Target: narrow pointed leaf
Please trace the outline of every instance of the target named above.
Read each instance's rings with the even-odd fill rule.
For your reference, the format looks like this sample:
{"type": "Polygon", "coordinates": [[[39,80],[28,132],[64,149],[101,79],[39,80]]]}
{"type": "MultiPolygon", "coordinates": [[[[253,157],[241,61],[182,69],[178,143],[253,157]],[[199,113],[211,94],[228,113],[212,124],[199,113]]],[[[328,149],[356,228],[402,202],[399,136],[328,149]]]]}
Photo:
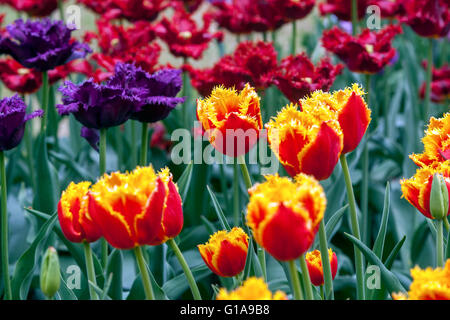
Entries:
{"type": "Polygon", "coordinates": [[[357,247],[359,248],[369,262],[376,265],[380,268],[381,277],[383,282],[385,283],[386,287],[390,293],[397,292],[405,292],[406,290],[402,285],[397,277],[390,271],[386,267],[382,262],[366,245],[356,238],[350,234],[344,233],[347,238],[357,247]]]}
{"type": "Polygon", "coordinates": [[[230,231],[231,229],[222,210],[218,201],[215,195],[208,185],[207,188],[207,189],[211,198],[216,214],[223,229],[226,230],[230,231]]]}
{"type": "Polygon", "coordinates": [[[378,258],[382,259],[385,240],[386,236],[389,217],[390,207],[390,186],[389,181],[386,186],[384,203],[384,207],[382,217],[381,225],[376,239],[374,244],[373,251],[376,255],[378,258]]]}

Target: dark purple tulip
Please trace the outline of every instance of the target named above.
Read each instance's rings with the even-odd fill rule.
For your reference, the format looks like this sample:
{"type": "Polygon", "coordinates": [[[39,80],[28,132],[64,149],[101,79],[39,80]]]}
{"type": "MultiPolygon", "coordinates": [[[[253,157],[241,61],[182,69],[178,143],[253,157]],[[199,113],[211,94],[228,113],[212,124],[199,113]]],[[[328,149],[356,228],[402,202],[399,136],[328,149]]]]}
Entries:
{"type": "Polygon", "coordinates": [[[115,71],[115,75],[111,78],[110,83],[116,85],[121,85],[140,98],[141,108],[130,116],[132,119],[147,123],[152,122],[156,122],[166,118],[169,114],[179,103],[183,103],[185,99],[176,96],[181,89],[182,85],[181,70],[169,69],[159,71],[151,75],[144,71],[140,68],[130,64],[118,64],[115,71]]]}
{"type": "Polygon", "coordinates": [[[96,150],[98,153],[99,149],[99,142],[100,138],[98,130],[85,127],[82,127],[81,132],[81,137],[85,138],[92,148],[96,150]]]}
{"type": "Polygon", "coordinates": [[[138,96],[118,85],[104,84],[96,84],[92,78],[78,85],[74,84],[70,81],[66,81],[63,86],[59,88],[63,95],[62,100],[63,104],[56,106],[60,115],[67,115],[72,113],[78,121],[88,128],[95,129],[102,129],[121,125],[129,119],[132,113],[139,109],[140,104],[140,100],[138,96]]]}
{"type": "Polygon", "coordinates": [[[12,97],[7,97],[0,100],[0,151],[5,151],[16,147],[23,138],[26,122],[38,116],[42,116],[44,111],[39,110],[27,115],[26,112],[27,107],[23,101],[17,94],[12,97]]]}
{"type": "Polygon", "coordinates": [[[29,20],[24,22],[23,20],[19,19],[6,27],[7,32],[2,38],[0,35],[0,54],[9,54],[22,65],[42,72],[47,71],[76,59],[85,57],[91,50],[87,44],[77,42],[71,40],[71,33],[73,29],[68,28],[63,21],[55,21],[45,18],[45,19],[33,21],[29,20]]]}

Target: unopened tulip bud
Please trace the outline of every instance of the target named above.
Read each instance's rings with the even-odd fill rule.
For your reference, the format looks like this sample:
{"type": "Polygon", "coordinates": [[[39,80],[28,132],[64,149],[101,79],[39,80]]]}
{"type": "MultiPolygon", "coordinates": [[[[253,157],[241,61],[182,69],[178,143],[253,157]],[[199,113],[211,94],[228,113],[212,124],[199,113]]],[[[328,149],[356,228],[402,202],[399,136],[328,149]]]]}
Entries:
{"type": "Polygon", "coordinates": [[[444,178],[441,174],[435,174],[433,179],[431,191],[430,196],[430,211],[433,218],[438,219],[443,219],[447,215],[449,208],[449,194],[446,182],[444,178]]]}
{"type": "Polygon", "coordinates": [[[60,268],[58,256],[57,252],[54,247],[49,247],[46,252],[43,259],[41,267],[40,282],[41,289],[47,298],[52,298],[56,293],[59,289],[60,285],[60,268]]]}

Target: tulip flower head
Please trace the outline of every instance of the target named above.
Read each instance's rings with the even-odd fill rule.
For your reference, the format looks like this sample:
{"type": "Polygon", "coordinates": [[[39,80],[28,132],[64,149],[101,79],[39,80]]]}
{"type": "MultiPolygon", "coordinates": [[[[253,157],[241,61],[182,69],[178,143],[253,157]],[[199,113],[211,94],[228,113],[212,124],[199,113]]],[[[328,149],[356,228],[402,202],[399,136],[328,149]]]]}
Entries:
{"type": "Polygon", "coordinates": [[[22,94],[27,94],[36,92],[40,88],[42,84],[42,74],[38,71],[24,67],[19,63],[13,59],[9,58],[0,60],[0,78],[6,87],[12,91],[22,94]]]}
{"type": "MultiPolygon", "coordinates": [[[[432,68],[431,96],[431,100],[436,103],[443,103],[449,99],[450,99],[450,64],[446,64],[439,68],[432,68]]],[[[420,88],[420,96],[422,99],[425,97],[426,85],[425,81],[420,88]]],[[[426,68],[427,64],[425,62],[424,67],[426,68]]]]}
{"type": "Polygon", "coordinates": [[[71,74],[80,74],[89,77],[94,73],[93,69],[90,63],[85,60],[75,60],[61,66],[59,66],[52,70],[48,70],[48,79],[50,86],[60,80],[67,78],[71,74]]]}
{"type": "Polygon", "coordinates": [[[65,236],[69,241],[78,243],[83,241],[90,242],[96,242],[101,236],[101,231],[97,224],[93,220],[89,211],[89,198],[88,194],[91,183],[89,182],[81,182],[77,184],[71,182],[67,189],[62,193],[61,198],[58,204],[58,217],[62,231],[65,236]]]}
{"type": "Polygon", "coordinates": [[[296,103],[301,99],[306,97],[316,90],[328,91],[332,85],[336,77],[341,71],[343,67],[341,64],[335,66],[331,64],[328,58],[322,59],[315,67],[306,55],[305,53],[294,56],[290,56],[282,60],[279,68],[275,71],[274,82],[283,93],[292,103],[296,103]]]}
{"type": "Polygon", "coordinates": [[[8,33],[4,36],[0,36],[0,53],[8,54],[25,67],[34,69],[42,72],[47,71],[76,59],[85,57],[91,50],[87,44],[83,44],[76,41],[72,41],[70,35],[73,30],[67,27],[63,21],[55,21],[45,18],[45,19],[34,21],[24,21],[19,19],[6,27],[8,33]]]}
{"type": "MultiPolygon", "coordinates": [[[[133,80],[128,77],[120,80],[116,77],[111,79],[103,84],[97,84],[91,79],[85,81],[80,84],[75,84],[67,80],[59,90],[63,95],[62,100],[62,104],[56,106],[60,115],[67,115],[72,113],[76,119],[86,127],[94,129],[99,129],[112,127],[120,125],[127,121],[133,113],[140,111],[143,104],[142,97],[149,92],[146,88],[137,88],[131,89],[122,84],[133,80]]],[[[117,64],[115,70],[120,74],[122,68],[126,68],[121,64],[117,64]]]]}
{"type": "Polygon", "coordinates": [[[58,0],[25,0],[27,1],[21,0],[4,0],[0,2],[7,4],[16,10],[16,11],[23,12],[33,17],[44,17],[49,16],[52,12],[56,10],[58,6],[58,0]]]}
{"type": "Polygon", "coordinates": [[[391,18],[391,19],[400,17],[405,14],[405,9],[404,2],[408,2],[406,1],[402,1],[382,0],[369,0],[369,5],[374,5],[378,6],[381,12],[381,17],[384,18],[391,18]]]}
{"type": "MultiPolygon", "coordinates": [[[[419,168],[411,179],[404,179],[400,182],[403,196],[406,200],[423,214],[426,218],[434,219],[431,208],[431,194],[434,180],[437,174],[442,175],[443,181],[446,185],[448,193],[450,197],[450,161],[441,163],[434,167],[427,167],[419,168]]],[[[450,214],[450,208],[447,213],[446,215],[450,214]]]]}
{"type": "MultiPolygon", "coordinates": [[[[160,12],[164,11],[169,5],[165,0],[149,0],[145,1],[139,0],[111,0],[112,4],[113,10],[108,11],[106,16],[112,19],[115,18],[123,18],[133,22],[144,20],[148,21],[152,21],[158,18],[160,12]]],[[[105,2],[105,5],[107,5],[109,1],[102,0],[101,2],[105,2]]],[[[96,2],[94,1],[90,0],[91,2],[96,2]]]]}
{"type": "Polygon", "coordinates": [[[146,245],[158,245],[179,234],[183,225],[183,219],[181,199],[176,185],[172,182],[172,178],[167,168],[157,174],[151,167],[139,167],[132,172],[124,174],[117,172],[102,177],[91,189],[89,196],[89,211],[93,219],[99,226],[105,239],[114,247],[120,249],[131,249],[137,246],[146,245]]]}
{"type": "MultiPolygon", "coordinates": [[[[337,16],[340,20],[351,21],[351,5],[352,1],[348,0],[327,0],[319,4],[319,10],[321,15],[333,14],[337,16]]],[[[357,0],[358,19],[362,19],[366,13],[366,9],[368,5],[368,0],[357,0]]]]}
{"type": "Polygon", "coordinates": [[[413,280],[407,294],[397,293],[392,294],[394,300],[450,300],[450,258],[446,263],[444,268],[439,268],[433,269],[429,267],[423,270],[418,267],[411,269],[411,275],[413,280]]]}
{"type": "Polygon", "coordinates": [[[450,113],[446,113],[443,117],[437,119],[431,116],[430,122],[423,138],[422,141],[424,145],[424,152],[421,154],[414,154],[409,157],[420,167],[429,166],[435,166],[450,159],[450,113]]]}
{"type": "Polygon", "coordinates": [[[115,65],[118,63],[130,63],[140,67],[146,71],[152,73],[159,69],[158,62],[161,49],[160,45],[153,41],[156,37],[153,25],[147,21],[140,21],[128,26],[118,25],[113,23],[105,18],[97,19],[97,32],[87,32],[84,37],[86,41],[90,43],[95,38],[101,51],[93,54],[91,58],[100,68],[96,69],[94,74],[92,75],[97,82],[101,82],[106,80],[114,74],[115,65]]]}
{"type": "Polygon", "coordinates": [[[185,98],[176,97],[182,86],[181,70],[171,69],[161,70],[151,75],[146,72],[142,69],[131,64],[126,64],[118,63],[116,67],[115,73],[108,83],[113,86],[117,86],[125,88],[125,90],[134,91],[139,99],[139,109],[131,115],[132,119],[142,122],[156,122],[166,118],[175,107],[180,103],[184,102],[185,98]]]}
{"type": "Polygon", "coordinates": [[[21,141],[23,137],[26,123],[33,118],[43,115],[43,111],[39,110],[27,115],[26,112],[27,107],[21,98],[17,94],[12,97],[6,97],[0,100],[0,151],[6,151],[15,148],[21,141]]]}
{"type": "MultiPolygon", "coordinates": [[[[315,250],[306,254],[306,261],[310,277],[312,284],[316,286],[320,286],[324,284],[324,278],[323,267],[321,258],[321,254],[319,250],[315,250]]],[[[328,250],[330,265],[331,269],[332,279],[336,276],[338,264],[336,255],[331,248],[328,250]]]]}
{"type": "Polygon", "coordinates": [[[266,176],[266,182],[256,185],[249,190],[250,200],[247,209],[247,222],[253,232],[256,242],[277,259],[281,261],[290,261],[298,258],[308,250],[312,243],[325,210],[326,202],[324,191],[318,182],[314,178],[300,173],[293,182],[288,178],[276,176],[266,176]]]}
{"type": "Polygon", "coordinates": [[[256,92],[247,84],[243,90],[239,92],[233,89],[226,89],[222,87],[216,87],[209,98],[197,100],[197,116],[203,127],[210,142],[217,150],[226,155],[232,157],[236,157],[247,153],[257,141],[262,127],[262,122],[260,108],[260,99],[256,92]]]}
{"type": "Polygon", "coordinates": [[[248,83],[258,91],[266,90],[272,83],[272,79],[277,69],[277,53],[272,43],[268,43],[261,41],[254,42],[248,41],[243,41],[238,46],[233,53],[222,57],[212,68],[202,69],[196,69],[188,65],[183,66],[190,74],[192,84],[202,96],[206,97],[210,95],[214,87],[221,85],[227,88],[234,88],[241,91],[245,86],[248,83]]]}
{"type": "MultiPolygon", "coordinates": [[[[331,101],[329,99],[327,102],[328,107],[335,112],[343,134],[344,142],[342,153],[348,153],[356,149],[366,132],[371,120],[371,111],[368,107],[363,97],[365,93],[359,85],[353,84],[352,86],[345,89],[334,92],[331,101]]],[[[320,93],[313,93],[313,99],[320,98],[324,96],[320,93]]]]}
{"type": "Polygon", "coordinates": [[[214,39],[221,41],[223,34],[220,32],[211,33],[210,30],[211,19],[208,14],[203,17],[203,27],[199,28],[193,18],[184,8],[182,4],[177,4],[173,17],[170,19],[164,17],[161,21],[155,28],[157,34],[161,39],[167,43],[171,52],[174,56],[179,57],[198,59],[202,56],[203,52],[208,48],[210,42],[214,39]]]}
{"type": "Polygon", "coordinates": [[[332,173],[339,159],[343,146],[343,137],[341,129],[334,113],[326,107],[319,107],[315,100],[309,99],[301,100],[301,109],[296,105],[290,104],[283,109],[265,126],[268,130],[268,139],[272,150],[277,156],[279,160],[289,174],[293,177],[300,173],[311,175],[320,180],[327,179],[332,173]]]}
{"type": "Polygon", "coordinates": [[[322,39],[322,44],[327,50],[336,54],[348,67],[351,71],[356,72],[370,74],[378,73],[389,63],[390,63],[396,54],[396,50],[391,45],[392,40],[397,34],[401,33],[401,27],[397,25],[390,25],[377,32],[366,29],[359,35],[354,37],[336,27],[324,32],[322,39]]]}
{"type": "Polygon", "coordinates": [[[60,287],[61,276],[59,260],[57,250],[53,247],[49,247],[45,253],[42,261],[40,279],[40,286],[42,291],[47,298],[52,298],[56,294],[60,287]]]}
{"type": "Polygon", "coordinates": [[[217,300],[287,300],[287,296],[284,292],[280,291],[273,293],[269,290],[268,285],[260,278],[251,277],[244,281],[242,286],[233,291],[229,292],[224,288],[221,288],[217,296],[217,300]]]}
{"type": "MultiPolygon", "coordinates": [[[[282,11],[287,3],[291,3],[293,1],[272,1],[274,0],[264,1],[240,0],[222,1],[218,1],[213,1],[216,10],[213,11],[212,15],[221,28],[224,28],[233,33],[244,34],[250,33],[255,31],[260,32],[265,32],[276,29],[289,21],[283,15],[282,11]]],[[[295,13],[291,9],[290,14],[295,13]]]]}
{"type": "Polygon", "coordinates": [[[419,35],[423,37],[429,37],[434,38],[445,37],[448,33],[450,29],[450,6],[448,1],[444,0],[410,0],[406,1],[403,1],[403,5],[406,11],[401,20],[408,25],[419,35]]]}
{"type": "Polygon", "coordinates": [[[207,266],[216,274],[222,277],[230,277],[235,276],[242,272],[245,266],[248,248],[248,236],[241,228],[235,227],[230,231],[219,231],[212,235],[207,243],[197,246],[203,259],[207,266]]]}

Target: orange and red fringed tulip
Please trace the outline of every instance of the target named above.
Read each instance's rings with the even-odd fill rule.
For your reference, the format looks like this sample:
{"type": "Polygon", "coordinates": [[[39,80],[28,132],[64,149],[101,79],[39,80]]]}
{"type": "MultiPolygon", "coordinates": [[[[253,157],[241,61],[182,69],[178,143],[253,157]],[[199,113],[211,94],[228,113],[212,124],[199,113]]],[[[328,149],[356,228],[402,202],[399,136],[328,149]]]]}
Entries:
{"type": "MultiPolygon", "coordinates": [[[[411,179],[404,179],[400,182],[403,195],[403,197],[421,212],[427,218],[433,219],[430,207],[430,198],[433,181],[435,178],[435,174],[441,174],[444,180],[450,197],[450,161],[446,161],[438,164],[433,167],[427,167],[419,168],[411,179]]],[[[450,207],[447,214],[450,214],[450,207]]]]}
{"type": "Polygon", "coordinates": [[[238,92],[233,89],[226,89],[220,86],[215,88],[212,92],[209,98],[197,100],[197,116],[210,142],[217,150],[226,155],[232,157],[236,157],[246,154],[257,141],[262,127],[262,122],[260,108],[260,99],[254,89],[247,84],[242,91],[238,92]]]}
{"type": "Polygon", "coordinates": [[[287,300],[287,296],[284,292],[280,291],[273,293],[269,290],[268,286],[262,278],[251,277],[244,281],[243,285],[233,291],[229,292],[224,288],[221,288],[217,296],[217,300],[287,300]]]}
{"type": "Polygon", "coordinates": [[[431,119],[424,137],[422,141],[424,145],[424,152],[421,154],[414,154],[409,157],[420,167],[429,166],[435,166],[450,159],[450,113],[446,113],[442,118],[437,119],[433,117],[431,119]]]}
{"type": "Polygon", "coordinates": [[[90,242],[95,242],[102,236],[101,231],[98,225],[93,220],[88,208],[89,199],[88,194],[91,183],[89,182],[83,182],[76,184],[72,182],[62,194],[61,198],[58,204],[58,217],[62,231],[65,236],[69,241],[78,243],[83,241],[90,242]]]}
{"type": "Polygon", "coordinates": [[[266,126],[268,130],[268,139],[271,149],[277,156],[280,162],[292,177],[300,173],[311,175],[320,180],[327,179],[332,173],[339,159],[343,146],[343,135],[335,115],[332,111],[325,107],[320,108],[316,102],[317,101],[309,99],[301,100],[301,109],[296,105],[289,105],[280,111],[277,116],[270,121],[266,126]]]}
{"type": "Polygon", "coordinates": [[[225,231],[219,231],[212,235],[207,243],[197,246],[203,259],[207,266],[216,274],[222,277],[229,277],[236,276],[244,270],[245,266],[248,248],[248,236],[241,228],[235,227],[229,232],[225,231]]]}
{"type": "Polygon", "coordinates": [[[364,100],[363,96],[365,93],[361,87],[357,84],[354,84],[346,89],[333,92],[332,96],[319,91],[313,92],[311,99],[319,101],[328,106],[331,110],[335,112],[342,131],[344,144],[342,153],[348,153],[356,149],[363,137],[371,121],[371,111],[364,100]]]}
{"type": "Polygon", "coordinates": [[[120,249],[130,249],[142,245],[157,245],[169,239],[177,236],[182,229],[183,223],[182,203],[176,186],[172,181],[170,174],[166,169],[157,174],[151,167],[139,167],[132,172],[124,174],[118,172],[103,176],[91,189],[89,205],[89,210],[93,219],[101,228],[103,237],[114,247],[120,249]]]}
{"type": "Polygon", "coordinates": [[[394,300],[450,300],[450,258],[446,263],[444,268],[435,268],[437,269],[427,268],[423,270],[418,267],[413,268],[411,271],[411,275],[413,280],[407,294],[399,293],[393,293],[392,296],[394,300]]]}
{"type": "Polygon", "coordinates": [[[311,245],[323,216],[326,206],[326,200],[324,192],[320,184],[314,178],[300,173],[293,182],[288,177],[266,176],[266,182],[256,185],[249,190],[250,200],[247,209],[247,222],[253,232],[256,242],[277,259],[281,261],[288,261],[296,259],[306,252],[311,245]]]}
{"type": "Polygon", "coordinates": [[[153,245],[159,245],[167,241],[167,240],[175,238],[181,232],[184,221],[182,207],[182,200],[176,184],[172,180],[172,176],[168,169],[166,168],[157,175],[162,179],[166,190],[166,193],[162,218],[156,238],[148,244],[153,245]]]}
{"type": "MultiPolygon", "coordinates": [[[[320,250],[315,250],[306,254],[306,261],[310,277],[312,284],[316,286],[320,286],[324,284],[324,277],[321,256],[320,250]]],[[[330,248],[328,251],[332,277],[333,280],[336,276],[338,265],[337,256],[330,248]]]]}

